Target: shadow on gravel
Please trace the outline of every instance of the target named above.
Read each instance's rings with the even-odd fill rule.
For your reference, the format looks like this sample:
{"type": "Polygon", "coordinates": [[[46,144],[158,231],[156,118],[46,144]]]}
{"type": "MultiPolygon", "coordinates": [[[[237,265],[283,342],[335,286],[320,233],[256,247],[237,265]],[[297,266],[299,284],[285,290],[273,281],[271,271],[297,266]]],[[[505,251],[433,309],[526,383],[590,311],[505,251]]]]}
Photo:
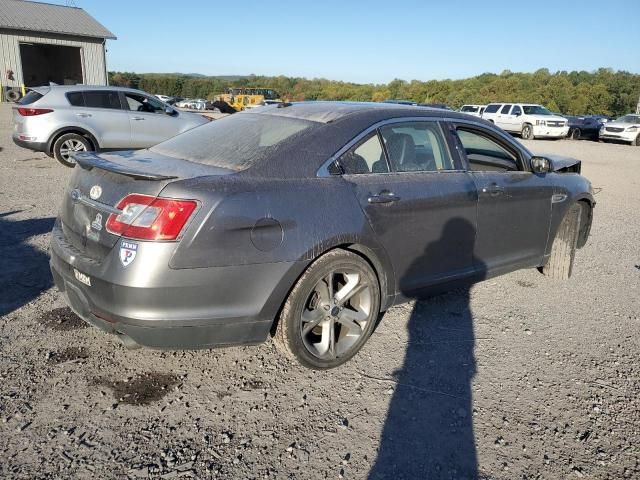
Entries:
{"type": "Polygon", "coordinates": [[[49,352],[47,356],[47,363],[51,365],[56,365],[68,362],[80,362],[85,360],[89,358],[89,354],[87,349],[83,347],[69,347],[59,351],[49,352]]]}
{"type": "Polygon", "coordinates": [[[54,217],[22,220],[11,220],[6,217],[19,212],[14,211],[0,214],[0,316],[6,315],[26,304],[48,289],[53,285],[52,277],[49,268],[49,258],[47,254],[27,244],[27,240],[32,237],[50,232],[54,226],[54,217]]]}
{"type": "MultiPolygon", "coordinates": [[[[408,341],[403,367],[393,375],[397,385],[390,404],[381,439],[378,456],[369,476],[369,480],[394,479],[476,479],[482,477],[478,471],[474,436],[471,382],[475,372],[473,317],[469,304],[469,287],[458,289],[445,294],[416,302],[408,323],[408,341]]],[[[423,273],[425,259],[440,259],[450,255],[452,244],[460,253],[467,252],[468,261],[463,261],[469,269],[473,264],[478,272],[473,280],[478,281],[484,277],[485,265],[473,257],[475,227],[466,220],[456,218],[447,223],[440,238],[427,246],[423,257],[414,262],[407,272],[406,278],[412,278],[423,273]]],[[[423,293],[403,291],[406,297],[413,298],[424,298],[423,293]]]]}
{"type": "Polygon", "coordinates": [[[47,312],[42,315],[38,318],[38,322],[46,327],[56,331],[68,331],[86,328],[90,326],[79,317],[68,307],[60,307],[47,312]]]}
{"type": "Polygon", "coordinates": [[[104,378],[95,378],[93,384],[100,385],[111,389],[116,400],[120,403],[135,405],[146,405],[152,403],[161,399],[170,392],[172,387],[178,383],[178,377],[170,374],[154,373],[146,373],[134,378],[129,379],[125,381],[110,381],[104,378]]]}

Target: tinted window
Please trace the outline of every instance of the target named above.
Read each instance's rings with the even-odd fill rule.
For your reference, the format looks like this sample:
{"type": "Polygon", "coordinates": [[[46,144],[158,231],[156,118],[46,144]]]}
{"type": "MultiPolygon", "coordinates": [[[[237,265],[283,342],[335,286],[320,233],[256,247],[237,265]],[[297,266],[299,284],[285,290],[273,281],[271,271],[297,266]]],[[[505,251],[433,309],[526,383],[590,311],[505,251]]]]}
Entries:
{"type": "Polygon", "coordinates": [[[461,110],[461,112],[476,112],[478,111],[478,107],[472,106],[463,106],[461,110]]]}
{"type": "Polygon", "coordinates": [[[28,105],[33,103],[37,101],[43,97],[43,95],[37,92],[32,90],[33,91],[30,91],[16,103],[20,105],[28,105]]]}
{"type": "Polygon", "coordinates": [[[65,95],[72,106],[84,106],[84,98],[82,92],[70,92],[65,95]]]}
{"type": "Polygon", "coordinates": [[[511,113],[512,115],[519,114],[521,115],[522,113],[521,107],[516,105],[516,106],[513,107],[513,111],[511,113]]]}
{"type": "Polygon", "coordinates": [[[165,105],[157,99],[140,94],[129,93],[125,93],[125,97],[129,108],[129,110],[140,112],[155,113],[165,113],[165,105]]]}
{"type": "Polygon", "coordinates": [[[246,169],[256,162],[277,155],[278,151],[292,142],[317,123],[304,120],[273,115],[243,113],[223,118],[188,131],[153,147],[150,150],[164,155],[237,171],[246,169]]]}
{"type": "Polygon", "coordinates": [[[396,171],[402,172],[415,171],[437,171],[454,169],[453,163],[448,150],[439,124],[435,122],[411,122],[385,126],[380,129],[390,163],[396,171]]]}
{"type": "Polygon", "coordinates": [[[121,106],[118,92],[114,91],[83,91],[84,101],[84,106],[94,108],[117,109],[121,109],[121,106]]]}
{"type": "Polygon", "coordinates": [[[374,131],[340,157],[340,164],[347,174],[377,173],[385,173],[389,171],[388,167],[377,132],[374,131]]]}
{"type": "Polygon", "coordinates": [[[511,171],[518,170],[516,157],[505,148],[489,137],[474,131],[462,129],[457,129],[458,136],[466,153],[469,164],[470,170],[477,171],[511,171]]]}
{"type": "Polygon", "coordinates": [[[510,109],[512,105],[508,104],[503,106],[500,113],[504,114],[508,114],[510,109]]]}
{"type": "Polygon", "coordinates": [[[496,113],[500,107],[500,105],[498,104],[490,104],[492,105],[488,105],[485,110],[485,113],[496,113]]]}

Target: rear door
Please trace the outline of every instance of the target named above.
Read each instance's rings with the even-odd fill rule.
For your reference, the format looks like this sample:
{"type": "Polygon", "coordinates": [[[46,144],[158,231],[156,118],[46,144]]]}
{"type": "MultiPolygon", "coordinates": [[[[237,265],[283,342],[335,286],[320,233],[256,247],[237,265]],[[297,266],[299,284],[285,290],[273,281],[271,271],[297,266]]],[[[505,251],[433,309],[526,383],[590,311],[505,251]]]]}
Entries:
{"type": "Polygon", "coordinates": [[[500,273],[520,268],[540,265],[546,248],[550,223],[553,186],[550,175],[544,174],[535,174],[530,171],[527,160],[522,152],[507,140],[488,129],[478,125],[458,124],[454,131],[459,143],[459,149],[465,157],[478,191],[478,216],[477,237],[474,250],[476,262],[482,262],[489,272],[500,273]]]}
{"type": "Polygon", "coordinates": [[[156,98],[139,93],[129,92],[124,92],[123,95],[125,105],[128,109],[128,114],[131,131],[131,144],[132,148],[148,148],[172,137],[180,133],[181,122],[178,118],[178,114],[170,115],[165,112],[166,106],[156,98]]]}
{"type": "Polygon", "coordinates": [[[506,130],[510,130],[511,126],[510,121],[511,123],[510,109],[511,111],[512,106],[511,104],[507,104],[502,106],[497,115],[495,120],[495,124],[502,128],[506,130]]]}
{"type": "Polygon", "coordinates": [[[66,96],[70,104],[78,126],[85,128],[95,136],[101,149],[122,149],[130,147],[131,134],[127,112],[123,109],[118,92],[114,90],[83,90],[67,93],[66,96]]]}
{"type": "Polygon", "coordinates": [[[454,163],[438,121],[416,121],[391,123],[373,131],[340,158],[340,162],[346,171],[344,178],[354,185],[356,194],[373,230],[392,261],[400,292],[407,297],[416,296],[435,284],[473,274],[472,256],[475,233],[477,196],[473,179],[454,163]]]}

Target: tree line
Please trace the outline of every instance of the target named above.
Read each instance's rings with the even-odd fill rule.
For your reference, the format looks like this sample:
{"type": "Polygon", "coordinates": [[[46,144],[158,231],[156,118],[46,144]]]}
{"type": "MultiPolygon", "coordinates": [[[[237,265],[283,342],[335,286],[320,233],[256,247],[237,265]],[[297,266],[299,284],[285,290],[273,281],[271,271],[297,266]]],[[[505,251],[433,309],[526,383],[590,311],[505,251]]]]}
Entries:
{"type": "Polygon", "coordinates": [[[240,77],[223,77],[194,75],[117,72],[109,72],[109,84],[141,89],[150,93],[189,98],[211,98],[231,87],[258,87],[276,89],[284,99],[291,101],[323,100],[382,101],[388,99],[402,99],[422,103],[444,103],[456,109],[465,104],[485,104],[493,102],[526,102],[542,104],[552,111],[570,115],[581,114],[598,114],[616,116],[635,111],[640,93],[640,75],[627,72],[602,68],[592,72],[582,71],[566,71],[550,72],[546,67],[531,73],[517,73],[506,70],[499,74],[487,73],[470,78],[457,80],[408,81],[396,79],[386,84],[361,84],[323,79],[309,79],[297,77],[252,75],[240,77]]]}

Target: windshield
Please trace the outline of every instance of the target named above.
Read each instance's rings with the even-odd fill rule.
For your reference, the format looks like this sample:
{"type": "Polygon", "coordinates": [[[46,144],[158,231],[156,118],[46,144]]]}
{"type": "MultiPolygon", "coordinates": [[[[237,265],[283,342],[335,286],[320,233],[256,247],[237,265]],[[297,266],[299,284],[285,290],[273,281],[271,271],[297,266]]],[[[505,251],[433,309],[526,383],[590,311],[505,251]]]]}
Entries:
{"type": "Polygon", "coordinates": [[[152,147],[151,151],[164,155],[207,165],[239,171],[247,168],[277,151],[317,123],[299,119],[274,115],[267,115],[240,113],[217,120],[205,125],[195,128],[152,147]]]}
{"type": "Polygon", "coordinates": [[[625,115],[617,119],[617,122],[633,124],[640,123],[640,115],[625,115]]]}
{"type": "Polygon", "coordinates": [[[554,115],[550,111],[543,107],[538,105],[527,105],[523,106],[524,113],[528,115],[554,115]]]}

